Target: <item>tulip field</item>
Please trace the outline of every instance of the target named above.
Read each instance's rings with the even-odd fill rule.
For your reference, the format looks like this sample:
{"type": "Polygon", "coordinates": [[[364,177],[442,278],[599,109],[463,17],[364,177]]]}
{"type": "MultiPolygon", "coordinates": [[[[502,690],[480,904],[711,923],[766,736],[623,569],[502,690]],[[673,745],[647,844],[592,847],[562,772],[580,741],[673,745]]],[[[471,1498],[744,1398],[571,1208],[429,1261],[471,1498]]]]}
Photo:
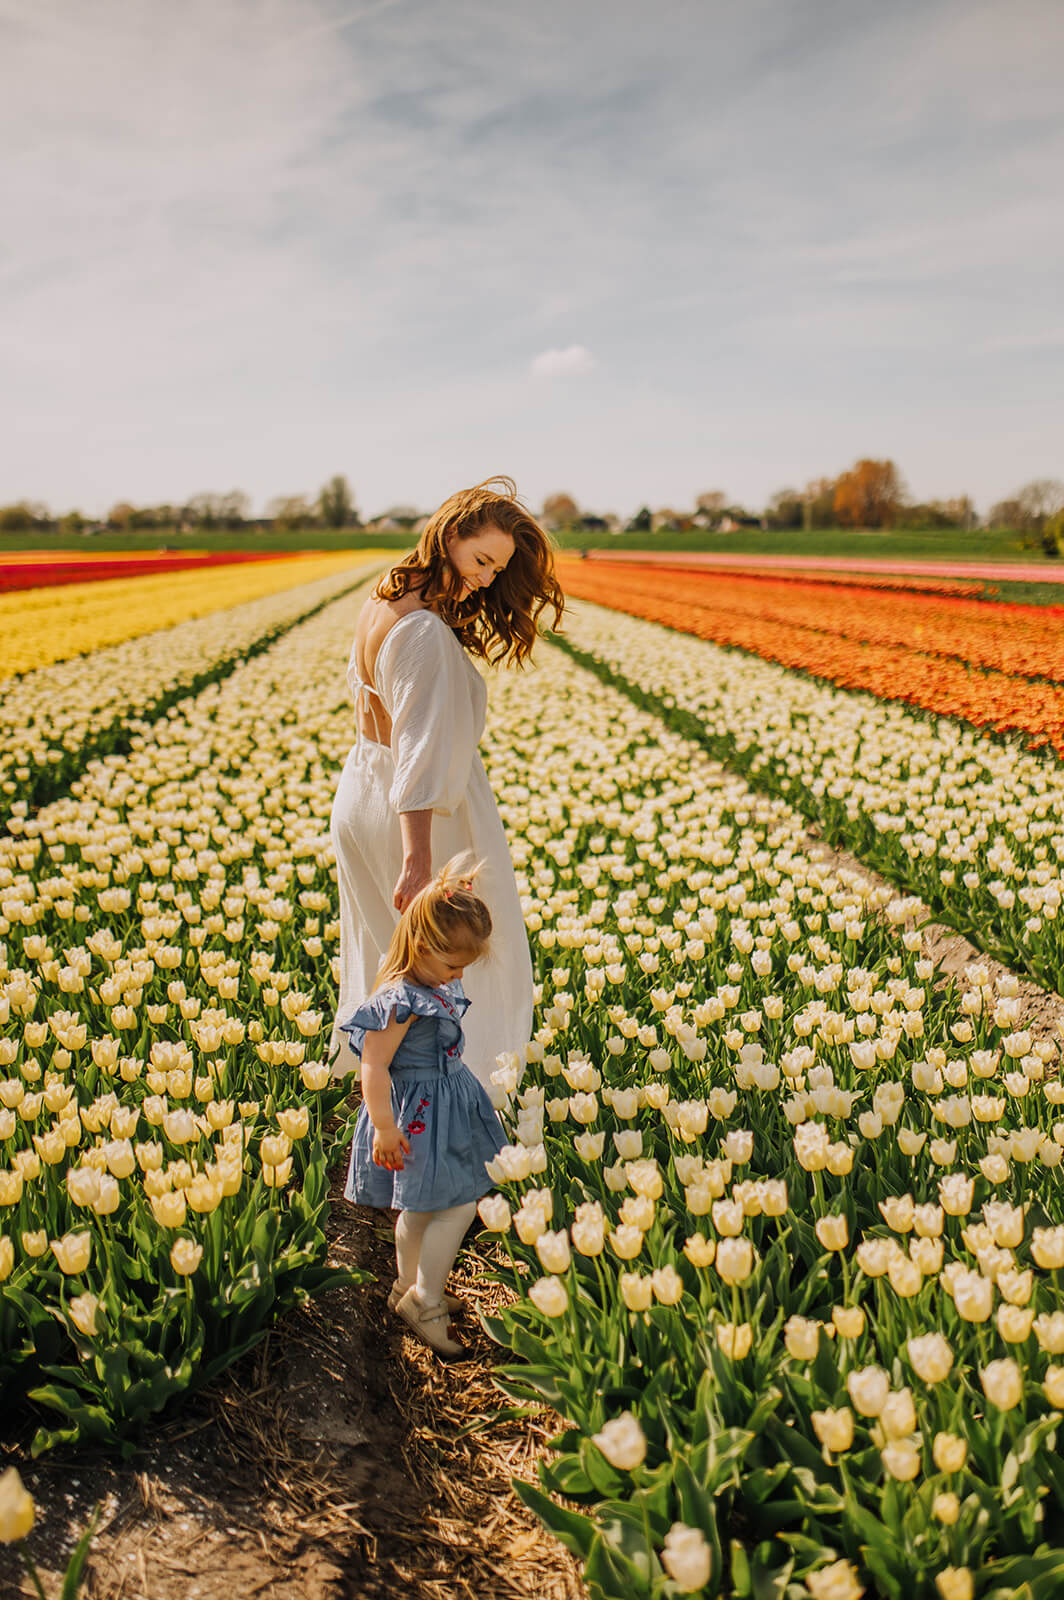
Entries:
{"type": "MultiPolygon", "coordinates": [[[[529,672],[492,673],[484,758],[511,843],[537,975],[536,1031],[525,1059],[502,1060],[494,1089],[509,1136],[479,1216],[510,1299],[486,1324],[504,1353],[497,1377],[508,1412],[550,1406],[559,1418],[539,1484],[514,1488],[581,1561],[592,1599],[856,1600],[1046,1600],[1064,1590],[1064,1205],[1064,1095],[1057,1038],[1022,1015],[1018,973],[1060,987],[1064,780],[1053,750],[902,698],[892,677],[877,695],[825,681],[829,674],[655,621],[627,591],[611,610],[578,599],[529,672]],[[947,984],[925,950],[927,907],[988,953],[947,984]],[[808,832],[811,823],[875,870],[835,867],[808,832]]],[[[337,1282],[321,1228],[344,1091],[323,1059],[335,999],[338,921],[327,815],[353,726],[343,672],[367,571],[354,568],[8,679],[0,735],[6,825],[0,852],[0,1385],[38,1407],[37,1449],[101,1439],[129,1448],[163,1408],[237,1359],[285,1309],[337,1282]]],[[[968,604],[966,597],[875,591],[876,603],[968,604]]],[[[569,562],[569,589],[620,582],[569,562]]]]}
{"type": "MultiPolygon", "coordinates": [[[[136,641],[149,698],[214,652],[218,677],[150,723],[138,717],[126,751],[88,762],[64,794],[31,815],[16,801],[0,846],[0,932],[2,939],[0,1078],[0,1381],[6,1393],[27,1392],[54,1424],[41,1426],[35,1449],[77,1440],[125,1441],[176,1395],[211,1378],[252,1345],[281,1310],[339,1280],[325,1260],[326,1123],[344,1096],[321,1057],[335,993],[327,949],[336,939],[327,825],[334,775],[351,732],[341,668],[365,588],[325,605],[319,583],[219,615],[189,639],[180,627],[136,641]],[[255,654],[258,636],[274,641],[255,654]]],[[[81,664],[80,711],[116,708],[105,666],[91,655],[81,664]]],[[[351,567],[331,588],[358,583],[351,567]]],[[[29,674],[15,692],[35,687],[29,674]]]]}
{"type": "Polygon", "coordinates": [[[571,592],[725,645],[733,645],[848,688],[863,689],[1002,733],[1020,734],[1033,746],[1046,745],[1064,757],[1064,608],[1006,604],[920,593],[884,593],[856,583],[771,579],[686,569],[566,562],[563,577],[571,592]]]}
{"type": "MultiPolygon", "coordinates": [[[[0,679],[124,642],[171,625],[340,574],[349,575],[353,561],[380,565],[374,552],[289,555],[279,559],[193,562],[181,555],[167,557],[163,566],[153,563],[150,576],[144,563],[106,563],[107,576],[93,576],[100,569],[87,562],[84,580],[57,589],[54,580],[0,595],[0,679]]],[[[52,579],[64,570],[61,562],[48,565],[52,579]]],[[[5,569],[17,579],[23,568],[10,562],[5,569]]]]}
{"type": "MultiPolygon", "coordinates": [[[[781,796],[761,794],[626,695],[552,655],[534,680],[499,683],[488,765],[522,864],[542,995],[539,1028],[523,1080],[509,1069],[511,1138],[480,1216],[500,1236],[518,1300],[492,1330],[522,1361],[505,1369],[506,1392],[518,1400],[546,1399],[565,1420],[541,1491],[519,1490],[584,1561],[592,1594],[885,1595],[1053,1594],[1064,1579],[1064,1479],[1056,1447],[1064,1404],[1064,1240],[1059,1193],[1063,1132],[1057,1044],[1017,1026],[1016,980],[972,964],[960,989],[938,988],[906,895],[811,860],[802,818],[781,796]]],[[[566,633],[577,646],[622,652],[626,671],[670,678],[671,640],[662,630],[580,607],[566,633]]],[[[694,693],[701,656],[707,697],[719,691],[716,654],[692,641],[676,694],[694,693]]],[[[749,707],[731,724],[741,738],[765,720],[749,707]]]]}
{"type": "MultiPolygon", "coordinates": [[[[195,586],[174,587],[175,579],[150,578],[89,584],[81,594],[84,616],[69,611],[70,590],[37,591],[32,611],[19,611],[15,637],[26,671],[0,681],[0,817],[63,792],[90,758],[111,753],[147,728],[177,700],[225,675],[236,662],[263,649],[299,617],[305,617],[354,584],[358,574],[380,566],[380,557],[370,550],[358,556],[301,557],[267,564],[257,571],[250,599],[246,568],[215,569],[206,580],[199,573],[195,586]],[[99,613],[108,613],[108,644],[84,653],[99,613]]],[[[11,600],[13,614],[27,598],[19,595],[11,600]]]]}

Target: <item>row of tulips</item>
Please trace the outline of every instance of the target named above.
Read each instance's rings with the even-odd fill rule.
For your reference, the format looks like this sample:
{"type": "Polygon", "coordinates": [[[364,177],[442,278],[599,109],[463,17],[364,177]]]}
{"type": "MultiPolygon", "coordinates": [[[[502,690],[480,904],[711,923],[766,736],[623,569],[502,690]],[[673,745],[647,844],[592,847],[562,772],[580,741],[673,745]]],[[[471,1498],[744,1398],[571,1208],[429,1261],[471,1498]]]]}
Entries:
{"type": "Polygon", "coordinates": [[[732,576],[565,562],[562,578],[569,593],[810,673],[845,688],[869,690],[930,712],[963,719],[977,728],[1018,735],[1033,747],[1045,746],[1064,756],[1064,654],[1059,609],[910,596],[879,596],[860,588],[796,596],[797,585],[732,576]]]}
{"type": "Polygon", "coordinates": [[[102,650],[191,619],[344,574],[380,554],[372,551],[290,554],[281,559],[248,565],[219,564],[206,572],[196,569],[138,577],[115,577],[94,582],[91,578],[55,591],[45,588],[0,596],[0,679],[33,671],[76,656],[102,650]]]}
{"type": "Polygon", "coordinates": [[[816,823],[830,841],[853,851],[989,953],[1051,988],[1060,988],[1064,969],[1064,924],[1059,917],[1064,885],[1064,770],[1056,760],[980,734],[956,722],[927,718],[869,695],[838,690],[760,660],[622,614],[579,604],[568,615],[565,639],[578,656],[743,772],[754,787],[782,797],[816,823]]]}
{"type": "Polygon", "coordinates": [[[322,1059],[335,997],[335,890],[326,823],[338,768],[352,739],[344,667],[361,595],[331,605],[146,731],[127,755],[89,764],[73,794],[26,818],[12,818],[0,854],[0,1386],[53,1414],[35,1444],[130,1437],[172,1397],[218,1373],[258,1339],[279,1310],[348,1276],[328,1267],[323,1229],[328,1154],[323,1130],[345,1096],[322,1059]]]}
{"type": "Polygon", "coordinates": [[[762,579],[769,575],[774,582],[808,585],[848,586],[857,585],[864,589],[956,597],[989,598],[999,593],[998,587],[983,580],[936,577],[919,573],[829,570],[804,565],[800,557],[795,558],[791,567],[781,566],[777,557],[770,566],[740,557],[723,557],[718,553],[701,552],[593,550],[588,553],[588,559],[617,563],[623,566],[652,567],[709,573],[722,570],[726,575],[762,579]]]}
{"type": "MultiPolygon", "coordinates": [[[[381,563],[372,551],[352,557],[313,578],[305,563],[277,562],[268,569],[281,580],[277,592],[233,605],[234,593],[222,596],[203,578],[203,595],[216,597],[219,607],[204,616],[163,627],[164,613],[138,610],[132,638],[85,655],[61,660],[3,683],[0,699],[0,814],[25,812],[67,791],[72,779],[90,760],[121,749],[182,698],[229,674],[235,664],[265,649],[289,627],[362,582],[381,563]]],[[[74,653],[62,608],[63,592],[49,598],[58,652],[74,653]]]]}
{"type": "Polygon", "coordinates": [[[1064,1236],[1060,1187],[1064,1141],[1057,1043],[1025,1028],[1014,979],[971,965],[959,989],[938,984],[906,902],[886,887],[810,859],[802,819],[780,799],[761,796],[651,714],[550,651],[536,674],[496,685],[486,758],[520,868],[540,987],[539,1023],[525,1066],[504,1060],[495,1080],[513,1138],[492,1170],[499,1191],[480,1205],[517,1302],[490,1326],[519,1359],[503,1371],[503,1389],[517,1402],[549,1402],[564,1419],[541,1489],[517,1488],[582,1560],[594,1600],[698,1594],[853,1600],[862,1593],[908,1599],[1054,1595],[1064,1581],[1064,1475],[1056,1445],[1064,1411],[1064,1236]]]}
{"type": "Polygon", "coordinates": [[[30,558],[11,559],[7,554],[0,556],[0,594],[122,578],[126,579],[157,574],[171,575],[188,570],[208,570],[214,567],[285,559],[285,553],[269,551],[204,551],[199,552],[145,553],[101,553],[93,559],[71,558],[65,553],[48,554],[32,553],[30,558]]]}

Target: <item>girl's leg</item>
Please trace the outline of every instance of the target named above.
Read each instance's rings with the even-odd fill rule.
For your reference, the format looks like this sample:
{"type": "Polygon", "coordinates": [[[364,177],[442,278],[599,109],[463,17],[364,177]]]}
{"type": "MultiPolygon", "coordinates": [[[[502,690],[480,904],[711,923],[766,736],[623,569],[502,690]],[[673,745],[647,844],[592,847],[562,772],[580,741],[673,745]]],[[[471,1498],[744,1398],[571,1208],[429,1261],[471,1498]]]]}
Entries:
{"type": "Polygon", "coordinates": [[[397,1220],[395,1234],[398,1290],[402,1294],[413,1284],[417,1276],[423,1237],[428,1225],[436,1213],[402,1210],[397,1220]]]}
{"type": "Polygon", "coordinates": [[[415,1215],[428,1218],[420,1238],[420,1249],[416,1275],[416,1295],[421,1304],[427,1308],[441,1304],[446,1282],[466,1231],[476,1214],[475,1201],[428,1214],[420,1213],[415,1215]]]}

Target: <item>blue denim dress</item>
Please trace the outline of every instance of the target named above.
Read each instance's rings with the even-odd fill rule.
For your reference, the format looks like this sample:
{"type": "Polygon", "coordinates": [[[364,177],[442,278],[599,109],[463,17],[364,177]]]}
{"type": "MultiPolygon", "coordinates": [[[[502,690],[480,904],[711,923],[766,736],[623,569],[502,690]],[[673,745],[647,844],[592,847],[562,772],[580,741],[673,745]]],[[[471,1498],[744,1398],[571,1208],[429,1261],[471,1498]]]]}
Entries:
{"type": "Polygon", "coordinates": [[[506,1142],[503,1130],[484,1088],[462,1060],[463,1036],[460,1020],[469,1004],[459,981],[433,989],[401,979],[370,995],[341,1027],[349,1035],[353,1051],[361,1058],[366,1032],[381,1031],[393,1016],[401,1022],[414,1018],[391,1063],[391,1095],[394,1120],[411,1145],[402,1171],[393,1172],[372,1163],[373,1128],[364,1103],[360,1110],[352,1142],[345,1197],[355,1203],[384,1208],[436,1211],[477,1200],[493,1189],[484,1169],[506,1142]]]}

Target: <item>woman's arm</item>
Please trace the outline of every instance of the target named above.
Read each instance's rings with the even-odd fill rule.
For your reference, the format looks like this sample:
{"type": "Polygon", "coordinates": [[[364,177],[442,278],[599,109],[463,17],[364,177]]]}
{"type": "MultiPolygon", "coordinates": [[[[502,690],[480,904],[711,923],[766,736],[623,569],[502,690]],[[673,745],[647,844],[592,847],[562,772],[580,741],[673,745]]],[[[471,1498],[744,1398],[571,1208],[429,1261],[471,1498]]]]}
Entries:
{"type": "Polygon", "coordinates": [[[404,911],[412,899],[429,881],[432,875],[431,860],[431,839],[432,809],[399,812],[399,819],[403,848],[403,865],[394,889],[393,903],[400,912],[404,911]]]}
{"type": "Polygon", "coordinates": [[[362,1095],[374,1132],[372,1152],[374,1163],[390,1170],[404,1170],[403,1155],[410,1152],[410,1144],[395,1123],[392,1109],[390,1067],[395,1054],[412,1021],[412,1016],[400,1024],[393,1015],[383,1030],[366,1033],[362,1055],[362,1095]]]}

